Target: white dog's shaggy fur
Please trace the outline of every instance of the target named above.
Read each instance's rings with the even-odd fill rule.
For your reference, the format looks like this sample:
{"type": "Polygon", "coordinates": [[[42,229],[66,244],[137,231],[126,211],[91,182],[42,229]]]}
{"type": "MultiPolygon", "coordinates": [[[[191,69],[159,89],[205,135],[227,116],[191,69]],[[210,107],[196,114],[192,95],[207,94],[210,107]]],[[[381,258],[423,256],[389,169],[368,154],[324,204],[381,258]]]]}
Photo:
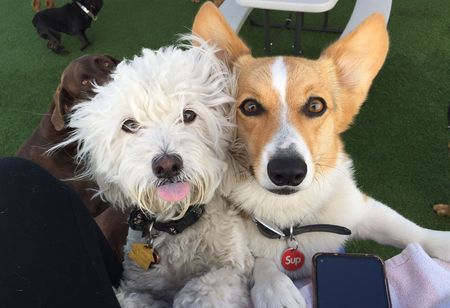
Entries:
{"type": "MultiPolygon", "coordinates": [[[[181,218],[191,204],[206,204],[204,216],[178,236],[160,232],[153,245],[161,257],[160,263],[152,266],[149,270],[143,270],[126,256],[123,279],[116,295],[123,307],[156,307],[165,306],[186,307],[239,307],[248,305],[248,294],[247,275],[252,268],[253,259],[244,240],[245,231],[236,212],[228,208],[226,200],[220,194],[228,188],[226,174],[229,161],[228,149],[234,132],[230,109],[233,103],[234,80],[226,67],[215,56],[216,50],[199,41],[199,46],[166,47],[155,51],[144,49],[141,56],[120,63],[112,76],[112,82],[96,88],[97,95],[88,102],[83,102],[76,106],[68,124],[74,131],[70,138],[61,146],[74,142],[78,144],[78,161],[86,166],[85,176],[90,177],[99,184],[99,195],[120,208],[126,208],[136,205],[148,213],[155,215],[160,222],[181,218]],[[161,183],[152,170],[152,160],[165,153],[175,154],[182,158],[184,168],[175,180],[189,183],[190,193],[180,202],[167,202],[158,197],[157,188],[161,183]],[[183,113],[187,110],[194,111],[197,116],[192,123],[183,122],[183,113]],[[122,126],[128,119],[133,119],[132,132],[123,131],[122,126]]],[[[131,242],[146,242],[139,232],[130,230],[126,250],[131,242]]]]}

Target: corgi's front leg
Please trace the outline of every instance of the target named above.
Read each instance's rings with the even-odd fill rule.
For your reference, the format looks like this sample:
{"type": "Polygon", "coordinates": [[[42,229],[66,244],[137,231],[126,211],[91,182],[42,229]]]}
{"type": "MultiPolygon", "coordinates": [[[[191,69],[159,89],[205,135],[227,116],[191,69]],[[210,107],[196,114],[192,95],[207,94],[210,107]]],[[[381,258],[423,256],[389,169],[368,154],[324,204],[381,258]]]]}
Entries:
{"type": "Polygon", "coordinates": [[[402,216],[397,212],[378,201],[371,198],[367,198],[363,205],[363,211],[362,220],[354,227],[352,231],[355,237],[365,239],[370,239],[382,244],[386,244],[400,248],[404,248],[407,244],[415,242],[420,244],[429,255],[446,261],[450,261],[450,232],[438,231],[423,228],[419,226],[402,216]]]}
{"type": "Polygon", "coordinates": [[[254,285],[251,291],[251,296],[253,304],[255,308],[277,308],[288,307],[299,308],[306,307],[306,303],[305,300],[290,278],[280,271],[272,261],[266,258],[256,258],[253,275],[254,281],[254,285]]]}

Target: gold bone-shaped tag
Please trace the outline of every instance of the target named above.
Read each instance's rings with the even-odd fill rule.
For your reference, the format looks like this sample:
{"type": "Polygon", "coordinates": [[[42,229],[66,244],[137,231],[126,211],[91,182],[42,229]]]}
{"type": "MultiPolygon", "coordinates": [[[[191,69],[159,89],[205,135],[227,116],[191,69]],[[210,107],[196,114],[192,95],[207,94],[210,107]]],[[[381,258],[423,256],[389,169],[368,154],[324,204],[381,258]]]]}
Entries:
{"type": "Polygon", "coordinates": [[[156,260],[154,259],[153,250],[147,244],[143,243],[133,243],[131,246],[131,250],[128,255],[130,259],[131,259],[135,262],[142,268],[147,271],[153,262],[154,264],[156,260]]]}

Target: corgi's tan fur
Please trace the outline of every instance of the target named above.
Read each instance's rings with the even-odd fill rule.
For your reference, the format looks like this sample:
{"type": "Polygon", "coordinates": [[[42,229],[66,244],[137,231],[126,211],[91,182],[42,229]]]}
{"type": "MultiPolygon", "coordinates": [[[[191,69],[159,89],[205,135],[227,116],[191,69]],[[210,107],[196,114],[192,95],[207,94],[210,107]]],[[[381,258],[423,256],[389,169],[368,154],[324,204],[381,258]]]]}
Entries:
{"type": "MultiPolygon", "coordinates": [[[[222,49],[219,55],[237,74],[236,118],[238,127],[238,136],[245,146],[247,158],[245,178],[237,183],[231,194],[231,200],[247,214],[267,222],[281,229],[297,225],[324,224],[334,224],[344,226],[350,229],[354,238],[371,239],[380,243],[402,248],[412,242],[419,242],[430,255],[450,261],[450,232],[428,230],[416,225],[385,205],[362,193],[353,178],[352,161],[345,151],[340,134],[348,128],[365,100],[372,82],[384,63],[388,50],[389,42],[384,17],[380,14],[371,15],[351,33],[329,46],[316,61],[297,57],[274,57],[254,58],[246,45],[233,31],[215,6],[207,2],[202,6],[194,21],[193,32],[222,49]],[[304,166],[289,181],[277,182],[269,164],[279,157],[301,161],[304,166]],[[258,103],[261,112],[249,115],[242,110],[248,100],[258,103]],[[311,102],[321,102],[314,105],[310,112],[311,102]],[[314,113],[316,107],[323,111],[314,113]]],[[[254,285],[251,292],[255,307],[301,307],[305,305],[305,301],[290,279],[309,276],[311,272],[311,257],[318,252],[337,251],[349,237],[335,234],[319,232],[302,234],[295,237],[306,258],[305,265],[299,270],[287,273],[281,265],[281,255],[287,247],[286,239],[268,239],[261,234],[251,220],[246,221],[250,247],[256,259],[254,271],[254,285]]]]}

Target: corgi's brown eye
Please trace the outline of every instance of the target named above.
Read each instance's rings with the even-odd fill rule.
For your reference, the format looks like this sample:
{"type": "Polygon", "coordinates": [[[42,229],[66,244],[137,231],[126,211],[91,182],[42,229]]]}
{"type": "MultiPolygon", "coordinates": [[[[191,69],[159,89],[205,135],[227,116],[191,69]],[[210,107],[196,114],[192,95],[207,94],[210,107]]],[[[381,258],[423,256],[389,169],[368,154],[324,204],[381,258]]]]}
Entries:
{"type": "Polygon", "coordinates": [[[128,133],[136,133],[141,127],[141,126],[136,120],[132,119],[126,119],[122,124],[122,130],[128,133]]]}
{"type": "Polygon", "coordinates": [[[190,110],[184,110],[183,115],[183,122],[185,123],[189,123],[193,122],[196,118],[197,115],[194,111],[190,110]]]}
{"type": "Polygon", "coordinates": [[[91,80],[89,79],[85,79],[83,80],[82,80],[81,84],[84,86],[86,86],[90,84],[91,82],[91,80]]]}
{"type": "Polygon", "coordinates": [[[324,99],[320,97],[310,97],[307,102],[304,106],[302,110],[308,117],[316,117],[320,116],[325,112],[327,108],[326,103],[324,99]]]}
{"type": "Polygon", "coordinates": [[[241,103],[240,107],[239,107],[242,113],[247,116],[256,116],[261,114],[266,111],[265,110],[261,104],[257,101],[254,99],[246,99],[241,103]]]}

